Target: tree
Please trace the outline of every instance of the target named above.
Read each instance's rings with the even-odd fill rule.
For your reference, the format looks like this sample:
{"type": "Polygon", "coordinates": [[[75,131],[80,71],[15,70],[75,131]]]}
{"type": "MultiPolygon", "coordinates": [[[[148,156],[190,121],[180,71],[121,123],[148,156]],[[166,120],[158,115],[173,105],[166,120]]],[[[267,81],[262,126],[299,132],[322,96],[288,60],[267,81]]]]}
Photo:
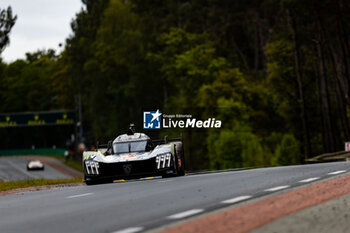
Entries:
{"type": "MultiPolygon", "coordinates": [[[[53,78],[53,68],[55,64],[55,57],[52,56],[53,51],[49,50],[50,51],[40,51],[33,53],[27,53],[27,60],[18,60],[5,66],[1,79],[0,86],[3,91],[0,94],[0,99],[2,100],[2,104],[0,108],[0,112],[11,112],[34,111],[41,111],[54,109],[54,105],[52,88],[53,78]],[[20,94],[21,98],[17,98],[20,94]]],[[[62,106],[55,106],[59,108],[62,106]]]]}
{"type": "Polygon", "coordinates": [[[15,23],[17,19],[17,15],[13,15],[12,10],[12,9],[10,6],[6,9],[1,9],[0,7],[0,54],[1,54],[10,41],[9,36],[11,30],[15,23]]]}
{"type": "Polygon", "coordinates": [[[294,55],[295,67],[296,78],[298,86],[298,101],[300,108],[300,117],[302,124],[303,135],[304,143],[304,148],[305,158],[309,157],[312,153],[311,148],[308,122],[307,115],[305,108],[305,100],[304,87],[301,66],[299,45],[297,29],[297,25],[292,15],[291,17],[290,10],[286,9],[288,25],[291,29],[292,33],[293,51],[294,55]]]}
{"type": "Polygon", "coordinates": [[[216,117],[224,122],[225,127],[219,130],[210,130],[208,138],[207,138],[210,163],[212,169],[222,169],[242,167],[256,167],[264,165],[264,159],[267,155],[261,145],[259,137],[253,133],[253,131],[249,125],[249,116],[247,107],[244,103],[229,99],[220,98],[217,104],[219,113],[216,117]]]}
{"type": "Polygon", "coordinates": [[[74,35],[67,40],[67,47],[62,59],[66,64],[66,70],[63,74],[70,76],[73,91],[82,95],[85,130],[91,132],[91,138],[102,141],[109,140],[117,134],[126,130],[127,125],[132,122],[142,127],[141,119],[143,107],[156,105],[159,109],[163,102],[159,92],[151,92],[152,88],[157,88],[160,84],[153,74],[155,69],[151,69],[150,62],[146,60],[147,45],[144,38],[143,29],[143,24],[138,15],[132,11],[133,4],[129,1],[115,0],[108,1],[104,0],[97,1],[85,1],[87,8],[78,14],[72,25],[74,35]]]}
{"type": "Polygon", "coordinates": [[[300,156],[299,147],[299,142],[295,139],[293,135],[286,134],[283,138],[280,145],[279,144],[275,152],[276,156],[277,162],[276,164],[281,165],[287,165],[296,164],[299,162],[298,160],[300,156]]]}
{"type": "Polygon", "coordinates": [[[94,55],[84,64],[85,77],[90,85],[87,100],[89,105],[90,119],[93,119],[93,126],[96,137],[100,138],[106,135],[114,136],[118,132],[123,132],[128,124],[133,122],[141,127],[140,118],[142,115],[142,107],[153,105],[158,106],[162,105],[161,99],[158,93],[150,93],[150,90],[156,89],[160,86],[158,80],[155,80],[146,58],[146,46],[142,32],[142,24],[139,17],[131,11],[132,5],[131,3],[118,0],[112,0],[106,9],[101,20],[101,25],[97,31],[95,43],[93,45],[94,55]],[[99,115],[93,114],[96,112],[101,112],[105,111],[107,105],[109,114],[99,115]]]}

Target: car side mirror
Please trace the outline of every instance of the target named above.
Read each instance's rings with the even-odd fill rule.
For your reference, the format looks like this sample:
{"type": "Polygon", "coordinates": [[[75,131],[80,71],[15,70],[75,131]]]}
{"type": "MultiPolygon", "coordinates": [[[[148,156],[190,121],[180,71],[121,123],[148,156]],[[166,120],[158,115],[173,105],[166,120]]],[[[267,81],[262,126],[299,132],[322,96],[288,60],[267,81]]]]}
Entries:
{"type": "Polygon", "coordinates": [[[109,142],[108,140],[107,149],[107,154],[111,155],[112,153],[113,155],[113,144],[111,140],[109,142]]]}

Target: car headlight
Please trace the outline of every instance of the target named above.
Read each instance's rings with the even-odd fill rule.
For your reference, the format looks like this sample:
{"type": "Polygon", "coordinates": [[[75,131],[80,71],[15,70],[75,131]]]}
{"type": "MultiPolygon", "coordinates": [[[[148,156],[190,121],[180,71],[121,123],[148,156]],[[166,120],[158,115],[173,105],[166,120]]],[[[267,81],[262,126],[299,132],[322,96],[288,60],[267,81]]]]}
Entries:
{"type": "Polygon", "coordinates": [[[168,154],[163,154],[156,157],[156,161],[157,169],[163,168],[167,168],[170,167],[171,161],[171,153],[166,153],[168,154]]]}
{"type": "Polygon", "coordinates": [[[99,173],[99,163],[95,161],[90,160],[86,160],[85,163],[86,170],[88,174],[94,174],[98,175],[99,173]]]}

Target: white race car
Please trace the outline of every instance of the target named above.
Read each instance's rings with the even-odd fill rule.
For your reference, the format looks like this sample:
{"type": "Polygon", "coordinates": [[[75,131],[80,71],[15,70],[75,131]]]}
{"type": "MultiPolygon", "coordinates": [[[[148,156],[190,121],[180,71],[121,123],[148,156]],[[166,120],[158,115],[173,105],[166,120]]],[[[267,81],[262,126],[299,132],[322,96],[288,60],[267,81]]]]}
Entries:
{"type": "Polygon", "coordinates": [[[37,160],[30,160],[32,161],[28,162],[27,166],[27,170],[44,170],[44,165],[41,161],[37,160]]]}
{"type": "Polygon", "coordinates": [[[86,184],[93,184],[101,182],[111,182],[116,179],[130,179],[151,176],[160,176],[164,177],[175,176],[182,176],[185,174],[184,159],[184,154],[182,138],[165,139],[157,140],[151,140],[146,134],[134,132],[133,126],[131,126],[127,134],[119,135],[113,142],[111,141],[106,145],[101,146],[97,145],[96,151],[88,151],[83,153],[82,161],[84,169],[84,175],[86,184]]]}

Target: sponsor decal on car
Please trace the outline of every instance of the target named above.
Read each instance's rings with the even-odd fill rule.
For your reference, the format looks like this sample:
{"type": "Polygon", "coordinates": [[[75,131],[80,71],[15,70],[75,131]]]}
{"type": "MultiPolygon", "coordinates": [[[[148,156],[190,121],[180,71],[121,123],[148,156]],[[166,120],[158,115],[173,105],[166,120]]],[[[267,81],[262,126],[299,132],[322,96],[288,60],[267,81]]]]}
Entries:
{"type": "Polygon", "coordinates": [[[123,155],[120,155],[120,159],[122,160],[126,160],[127,159],[136,157],[136,154],[127,154],[123,155]]]}

